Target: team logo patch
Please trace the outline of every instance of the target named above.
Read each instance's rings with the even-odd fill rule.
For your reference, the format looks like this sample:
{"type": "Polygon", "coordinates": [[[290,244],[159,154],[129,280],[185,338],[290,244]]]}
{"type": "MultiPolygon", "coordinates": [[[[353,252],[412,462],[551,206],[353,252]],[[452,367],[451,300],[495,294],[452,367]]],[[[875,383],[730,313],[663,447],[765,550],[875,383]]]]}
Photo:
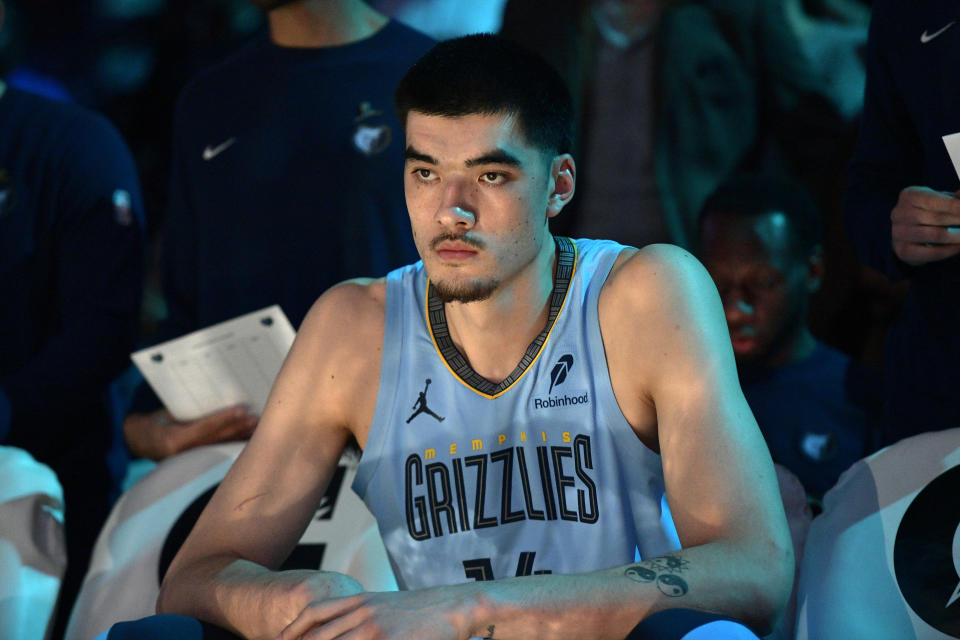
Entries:
{"type": "Polygon", "coordinates": [[[823,462],[828,460],[836,454],[838,447],[836,437],[830,433],[825,433],[805,432],[801,438],[800,447],[804,455],[810,459],[819,462],[823,462]]]}
{"type": "Polygon", "coordinates": [[[893,555],[896,580],[906,602],[917,615],[933,628],[951,637],[960,638],[960,499],[960,466],[956,466],[934,479],[917,495],[904,514],[897,532],[893,555]]]}
{"type": "Polygon", "coordinates": [[[409,423],[415,418],[422,413],[429,415],[438,421],[442,422],[445,418],[440,416],[431,410],[427,405],[426,395],[429,387],[432,381],[429,377],[425,381],[425,387],[423,391],[418,393],[418,397],[412,408],[413,412],[410,417],[405,422],[409,423]]]}
{"type": "Polygon", "coordinates": [[[370,156],[380,153],[386,149],[392,140],[392,131],[387,125],[378,125],[362,124],[364,120],[382,115],[382,111],[375,109],[368,100],[359,103],[354,121],[358,125],[353,135],[353,144],[364,155],[370,156]]]}
{"type": "Polygon", "coordinates": [[[360,124],[355,131],[353,137],[353,144],[359,151],[365,155],[370,156],[383,152],[390,144],[392,137],[391,130],[386,125],[374,126],[360,124]]]}
{"type": "Polygon", "coordinates": [[[112,195],[112,202],[114,210],[114,218],[116,222],[122,226],[127,227],[131,225],[133,221],[131,209],[131,197],[128,191],[121,189],[116,189],[112,195]]]}
{"type": "Polygon", "coordinates": [[[532,397],[532,402],[534,410],[590,404],[589,393],[585,391],[576,391],[556,392],[557,388],[564,384],[574,366],[574,356],[568,353],[561,356],[551,369],[549,386],[546,397],[532,397]]]}
{"type": "Polygon", "coordinates": [[[551,378],[550,387],[547,394],[552,393],[555,386],[558,386],[565,381],[568,373],[573,366],[574,360],[571,354],[562,355],[551,371],[550,380],[551,378]]]}

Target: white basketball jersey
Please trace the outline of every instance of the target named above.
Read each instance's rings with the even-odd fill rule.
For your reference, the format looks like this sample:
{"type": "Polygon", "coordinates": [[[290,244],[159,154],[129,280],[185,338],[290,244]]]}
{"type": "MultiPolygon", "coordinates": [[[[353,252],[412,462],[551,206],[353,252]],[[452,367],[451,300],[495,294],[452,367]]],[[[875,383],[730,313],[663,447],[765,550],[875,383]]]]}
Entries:
{"type": "Polygon", "coordinates": [[[478,375],[454,346],[448,331],[443,303],[434,296],[421,262],[392,272],[387,277],[385,341],[375,415],[353,487],[376,517],[401,589],[541,573],[571,573],[608,568],[635,561],[636,552],[647,558],[680,548],[665,505],[660,457],[641,443],[621,413],[612,391],[598,321],[598,297],[609,271],[624,247],[612,242],[557,238],[557,269],[547,325],[506,380],[494,384],[478,375]]]}

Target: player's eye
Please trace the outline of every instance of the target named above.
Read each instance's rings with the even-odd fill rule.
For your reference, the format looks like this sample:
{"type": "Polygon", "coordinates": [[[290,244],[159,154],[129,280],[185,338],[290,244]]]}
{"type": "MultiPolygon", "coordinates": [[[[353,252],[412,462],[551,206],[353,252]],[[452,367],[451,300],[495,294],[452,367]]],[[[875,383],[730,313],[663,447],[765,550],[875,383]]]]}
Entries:
{"type": "Polygon", "coordinates": [[[431,181],[434,177],[434,173],[431,169],[425,168],[418,168],[413,170],[414,175],[421,180],[426,181],[431,181]]]}
{"type": "Polygon", "coordinates": [[[501,184],[506,180],[506,176],[499,172],[492,171],[482,174],[481,178],[485,183],[492,184],[501,184]]]}

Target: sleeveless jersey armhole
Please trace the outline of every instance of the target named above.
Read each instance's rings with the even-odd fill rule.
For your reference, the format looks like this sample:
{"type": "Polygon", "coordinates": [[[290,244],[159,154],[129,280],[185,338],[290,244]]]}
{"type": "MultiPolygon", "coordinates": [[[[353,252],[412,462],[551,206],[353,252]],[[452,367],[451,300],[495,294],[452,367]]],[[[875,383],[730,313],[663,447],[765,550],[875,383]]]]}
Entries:
{"type": "MultiPolygon", "coordinates": [[[[589,344],[598,345],[600,349],[593,349],[590,354],[596,374],[603,377],[602,383],[597,386],[598,400],[602,402],[600,406],[615,407],[616,415],[621,425],[626,427],[626,434],[621,431],[616,434],[618,441],[628,434],[633,439],[639,440],[622,411],[615,395],[606,360],[606,352],[607,348],[603,340],[599,319],[599,296],[618,258],[629,248],[625,248],[619,252],[605,257],[595,270],[599,273],[604,273],[603,278],[597,278],[588,288],[585,305],[587,331],[589,332],[589,344]]],[[[647,447],[643,444],[644,449],[658,455],[647,447]]]]}
{"type": "Polygon", "coordinates": [[[361,499],[365,499],[366,491],[380,461],[384,458],[382,450],[387,439],[386,429],[379,427],[390,423],[384,418],[389,414],[394,403],[395,391],[398,387],[399,365],[405,335],[402,287],[405,271],[401,269],[388,274],[386,279],[385,310],[385,318],[392,321],[385,321],[377,400],[374,414],[352,487],[361,499]]]}
{"type": "Polygon", "coordinates": [[[599,319],[599,297],[616,261],[623,251],[604,259],[595,270],[599,273],[604,273],[604,277],[593,280],[595,284],[589,287],[585,300],[586,325],[589,336],[588,343],[599,346],[591,350],[590,356],[593,361],[593,370],[604,379],[598,381],[596,389],[599,406],[609,407],[613,437],[622,451],[634,451],[638,457],[637,466],[655,465],[661,469],[655,490],[661,496],[656,504],[648,504],[648,511],[640,517],[636,517],[634,523],[637,534],[636,560],[659,556],[680,549],[681,545],[670,511],[662,475],[662,462],[660,456],[641,441],[624,415],[615,395],[606,360],[606,346],[602,338],[599,319]]]}

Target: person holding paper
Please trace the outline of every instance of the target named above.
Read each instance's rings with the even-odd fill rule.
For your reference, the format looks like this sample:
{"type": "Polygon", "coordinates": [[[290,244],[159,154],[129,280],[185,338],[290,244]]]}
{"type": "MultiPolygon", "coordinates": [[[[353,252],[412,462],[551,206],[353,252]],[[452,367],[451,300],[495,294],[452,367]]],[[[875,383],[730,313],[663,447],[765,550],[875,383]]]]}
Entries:
{"type": "Polygon", "coordinates": [[[890,0],[875,1],[868,41],[866,94],[860,136],[850,167],[845,203],[847,234],[862,262],[895,279],[910,278],[911,286],[898,318],[888,334],[885,356],[884,444],[890,444],[908,435],[960,425],[960,404],[956,399],[956,382],[960,367],[960,299],[957,295],[960,272],[960,201],[957,197],[960,182],[955,166],[960,156],[955,150],[953,164],[942,137],[960,132],[960,94],[953,74],[960,57],[960,18],[953,3],[939,0],[924,0],[908,5],[890,0]]]}
{"type": "MultiPolygon", "coordinates": [[[[344,278],[378,274],[416,258],[409,238],[399,171],[402,164],[402,133],[391,108],[392,90],[407,67],[433,43],[430,39],[376,12],[360,0],[254,0],[267,14],[268,30],[230,58],[196,78],[182,92],[174,119],[172,179],[164,228],[163,283],[168,313],[157,338],[167,340],[278,303],[296,329],[318,294],[344,278]]],[[[244,407],[232,407],[189,423],[174,420],[144,383],[123,426],[130,449],[142,458],[161,459],[193,446],[249,437],[259,418],[244,407]]]]}
{"type": "Polygon", "coordinates": [[[0,445],[22,449],[54,470],[64,491],[68,565],[61,593],[61,625],[83,577],[93,542],[118,491],[122,470],[112,469],[108,459],[114,436],[115,406],[111,398],[111,381],[123,371],[136,338],[143,272],[143,207],[136,167],[126,144],[112,124],[99,115],[73,104],[57,102],[6,86],[0,81],[0,354],[0,445]]]}
{"type": "MultiPolygon", "coordinates": [[[[568,638],[681,637],[648,629],[632,631],[637,623],[688,626],[693,619],[735,628],[740,637],[755,637],[743,626],[717,620],[718,615],[739,618],[763,633],[775,623],[790,592],[794,559],[772,461],[740,389],[719,295],[704,268],[684,250],[663,244],[638,250],[609,241],[553,237],[548,226],[574,196],[577,171],[570,150],[573,108],[568,90],[548,64],[518,45],[487,34],[440,42],[411,68],[397,89],[397,111],[406,133],[405,193],[414,238],[422,260],[381,278],[347,281],[321,295],[303,323],[253,436],[204,511],[165,576],[157,611],[198,617],[247,638],[568,638]],[[353,487],[375,515],[402,591],[369,594],[346,575],[306,571],[276,572],[312,515],[343,449],[353,437],[364,450],[353,487]]],[[[110,638],[142,637],[140,625],[163,624],[163,617],[114,628],[110,638]]]]}

